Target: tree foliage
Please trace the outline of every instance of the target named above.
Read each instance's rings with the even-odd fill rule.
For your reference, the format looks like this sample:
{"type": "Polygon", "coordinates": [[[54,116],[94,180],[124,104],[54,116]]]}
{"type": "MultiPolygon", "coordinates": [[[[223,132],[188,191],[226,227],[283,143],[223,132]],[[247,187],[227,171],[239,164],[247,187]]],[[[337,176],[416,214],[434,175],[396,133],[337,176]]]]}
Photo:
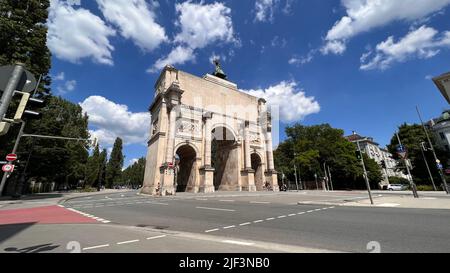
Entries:
{"type": "Polygon", "coordinates": [[[124,161],[124,157],[122,153],[122,139],[120,138],[116,138],[113,147],[110,157],[106,167],[106,184],[108,188],[110,188],[115,184],[121,183],[122,173],[122,169],[124,161]]]}
{"type": "Polygon", "coordinates": [[[139,187],[142,185],[144,178],[145,165],[146,161],[145,158],[144,158],[137,159],[139,160],[124,170],[122,174],[122,182],[126,185],[130,185],[134,187],[139,187]]]}
{"type": "MultiPolygon", "coordinates": [[[[431,184],[429,176],[421,150],[421,143],[424,142],[427,148],[429,145],[423,126],[416,124],[409,125],[405,123],[399,127],[398,133],[402,143],[406,148],[408,152],[408,158],[411,162],[413,168],[411,172],[415,182],[419,184],[431,184]]],[[[435,181],[440,181],[439,175],[434,158],[431,151],[425,151],[424,153],[435,181]]],[[[439,147],[435,144],[431,134],[431,132],[429,132],[431,140],[438,156],[443,164],[445,165],[449,157],[448,153],[439,149],[439,147]]],[[[396,135],[394,134],[388,147],[389,150],[397,160],[399,158],[396,149],[399,143],[396,135]]],[[[406,169],[404,168],[404,164],[401,164],[402,170],[406,173],[406,169]]]]}
{"type": "MultiPolygon", "coordinates": [[[[274,159],[277,170],[287,175],[288,179],[293,180],[294,172],[294,164],[296,164],[298,170],[301,174],[302,180],[314,181],[314,173],[321,177],[325,177],[324,163],[329,166],[332,173],[333,183],[335,188],[358,188],[364,184],[362,167],[355,154],[356,146],[344,138],[344,130],[333,128],[327,124],[312,126],[305,126],[297,124],[286,129],[287,140],[279,144],[278,148],[274,152],[274,159]]],[[[374,185],[381,181],[381,174],[377,164],[368,160],[370,172],[369,177],[373,182],[374,185]]]]}

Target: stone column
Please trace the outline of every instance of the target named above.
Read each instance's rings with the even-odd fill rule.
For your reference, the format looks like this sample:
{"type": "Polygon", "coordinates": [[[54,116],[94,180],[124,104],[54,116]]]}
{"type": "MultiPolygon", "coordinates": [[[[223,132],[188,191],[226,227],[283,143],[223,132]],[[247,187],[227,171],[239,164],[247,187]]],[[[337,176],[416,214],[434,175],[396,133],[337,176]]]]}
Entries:
{"type": "Polygon", "coordinates": [[[249,121],[245,121],[244,134],[244,151],[245,159],[244,163],[245,167],[245,172],[247,173],[248,191],[252,192],[256,191],[256,188],[254,178],[255,172],[252,168],[251,163],[251,154],[250,139],[250,135],[249,128],[250,124],[249,121]]]}
{"type": "Polygon", "coordinates": [[[165,163],[160,167],[161,179],[161,186],[158,194],[163,196],[168,194],[171,195],[175,194],[174,181],[175,177],[174,162],[174,145],[176,134],[176,122],[177,108],[181,103],[181,96],[184,91],[180,89],[179,83],[175,80],[170,86],[164,95],[167,102],[168,111],[169,119],[169,124],[167,138],[165,159],[165,163]]]}
{"type": "Polygon", "coordinates": [[[167,163],[173,163],[174,151],[174,145],[176,129],[176,111],[175,106],[171,105],[173,106],[169,109],[169,127],[167,140],[166,153],[166,158],[165,158],[167,163]]]}
{"type": "Polygon", "coordinates": [[[203,118],[205,123],[205,138],[204,157],[204,165],[210,167],[211,165],[211,153],[212,133],[212,114],[213,113],[209,112],[204,114],[203,118]]]}
{"type": "Polygon", "coordinates": [[[204,153],[203,157],[204,165],[200,170],[202,174],[202,178],[204,180],[200,182],[199,192],[206,193],[211,193],[215,191],[214,184],[214,173],[215,169],[211,165],[211,158],[212,128],[212,112],[208,112],[203,114],[204,126],[204,134],[205,138],[204,145],[204,153]]]}
{"type": "Polygon", "coordinates": [[[267,169],[265,173],[266,180],[271,186],[274,192],[275,191],[279,191],[277,172],[275,171],[272,144],[273,146],[272,139],[272,134],[271,117],[270,112],[266,111],[264,115],[266,115],[266,123],[262,125],[265,126],[266,151],[267,169]]]}

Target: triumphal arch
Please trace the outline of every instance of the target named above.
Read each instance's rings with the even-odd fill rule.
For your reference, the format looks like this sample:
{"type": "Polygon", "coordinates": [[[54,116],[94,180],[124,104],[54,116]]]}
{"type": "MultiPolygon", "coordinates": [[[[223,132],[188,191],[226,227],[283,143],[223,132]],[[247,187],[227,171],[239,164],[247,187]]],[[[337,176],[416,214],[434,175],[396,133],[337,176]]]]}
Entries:
{"type": "Polygon", "coordinates": [[[177,192],[208,193],[219,191],[248,191],[279,190],[273,159],[271,129],[271,115],[264,99],[255,97],[238,90],[237,85],[228,80],[216,61],[216,71],[203,77],[198,77],[169,66],[165,67],[155,85],[155,96],[149,109],[151,113],[151,128],[142,193],[157,195],[172,195],[177,192]]]}

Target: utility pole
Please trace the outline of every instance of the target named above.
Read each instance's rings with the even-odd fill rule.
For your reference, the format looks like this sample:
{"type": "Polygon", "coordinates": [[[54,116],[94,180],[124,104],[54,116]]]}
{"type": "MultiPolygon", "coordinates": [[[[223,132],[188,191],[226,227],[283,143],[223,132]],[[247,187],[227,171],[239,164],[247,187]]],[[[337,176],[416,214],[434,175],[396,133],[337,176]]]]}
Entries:
{"type": "Polygon", "coordinates": [[[0,105],[0,123],[4,117],[6,113],[12,98],[15,90],[16,90],[18,85],[25,70],[24,68],[24,64],[20,63],[16,63],[14,67],[14,69],[6,87],[1,98],[0,105]]]}
{"type": "Polygon", "coordinates": [[[330,181],[331,191],[334,191],[333,185],[332,178],[329,165],[327,165],[328,173],[330,181]]]}
{"type": "Polygon", "coordinates": [[[296,186],[298,192],[298,182],[297,173],[296,164],[294,163],[295,178],[296,186]]]}
{"type": "Polygon", "coordinates": [[[430,177],[430,179],[432,183],[434,191],[437,191],[432,174],[430,170],[429,165],[424,152],[426,150],[425,146],[425,142],[422,142],[420,146],[421,151],[424,161],[426,165],[427,170],[430,177]]]}
{"type": "MultiPolygon", "coordinates": [[[[403,160],[407,170],[410,184],[411,188],[412,188],[413,194],[415,198],[419,198],[419,195],[418,195],[416,186],[413,180],[413,178],[410,171],[408,160],[406,154],[403,160]]],[[[396,132],[396,135],[400,146],[403,146],[401,142],[401,140],[399,136],[398,132],[396,132]]]]}
{"type": "Polygon", "coordinates": [[[297,192],[299,191],[298,182],[297,174],[297,170],[296,166],[295,159],[297,155],[298,154],[294,152],[294,163],[295,179],[297,192]]]}
{"type": "MultiPolygon", "coordinates": [[[[21,127],[17,136],[14,147],[12,153],[12,154],[16,154],[19,144],[21,137],[23,136],[24,128],[26,124],[26,122],[24,121],[22,121],[21,127]]],[[[9,173],[5,172],[3,175],[0,185],[0,196],[1,196],[7,179],[9,175],[9,173]]]]}
{"type": "MultiPolygon", "coordinates": [[[[426,128],[419,110],[419,108],[420,107],[416,106],[416,109],[423,128],[425,132],[426,136],[432,152],[435,159],[436,165],[440,163],[440,161],[437,157],[434,147],[429,136],[428,132],[426,128]]],[[[447,194],[450,194],[445,177],[445,176],[442,169],[438,168],[438,171],[440,175],[443,185],[447,194]]]]}
{"type": "Polygon", "coordinates": [[[359,140],[357,140],[357,144],[359,153],[361,158],[361,163],[363,168],[365,181],[366,182],[366,186],[368,191],[369,198],[372,205],[374,204],[371,192],[371,190],[368,178],[367,172],[365,166],[363,155],[361,151],[360,144],[359,145],[359,140]]]}

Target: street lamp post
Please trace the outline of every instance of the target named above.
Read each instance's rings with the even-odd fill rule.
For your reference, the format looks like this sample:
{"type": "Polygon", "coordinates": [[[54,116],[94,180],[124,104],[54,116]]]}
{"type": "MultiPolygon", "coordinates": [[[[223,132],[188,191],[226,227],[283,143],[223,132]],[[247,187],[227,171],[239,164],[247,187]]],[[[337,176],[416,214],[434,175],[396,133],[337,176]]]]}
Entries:
{"type": "Polygon", "coordinates": [[[365,181],[366,182],[366,186],[368,191],[369,198],[372,205],[374,204],[371,192],[371,190],[368,178],[367,172],[365,166],[364,159],[361,150],[359,142],[359,140],[357,140],[357,144],[359,153],[361,157],[361,163],[363,168],[365,181]]]}
{"type": "Polygon", "coordinates": [[[297,157],[297,153],[294,153],[294,163],[295,179],[297,192],[299,191],[298,182],[297,174],[297,170],[295,160],[296,155],[297,157]]]}
{"type": "MultiPolygon", "coordinates": [[[[409,160],[405,157],[408,157],[405,155],[403,159],[408,173],[409,182],[413,192],[414,198],[419,198],[419,195],[418,195],[416,186],[413,180],[413,178],[411,174],[408,162],[409,160]]],[[[401,142],[401,140],[397,131],[396,134],[399,144],[401,147],[403,146],[401,142]]]]}
{"type": "Polygon", "coordinates": [[[425,142],[422,142],[420,147],[423,158],[426,165],[427,170],[430,177],[430,179],[432,183],[434,191],[437,191],[437,189],[435,185],[433,177],[430,170],[428,162],[425,155],[424,151],[428,150],[427,149],[425,146],[425,142]]]}
{"type": "MultiPolygon", "coordinates": [[[[438,164],[440,163],[439,159],[438,159],[432,143],[427,130],[422,119],[418,106],[416,106],[416,109],[420,120],[423,128],[425,132],[427,139],[436,162],[436,164],[438,164]]],[[[438,168],[438,171],[440,175],[443,185],[447,194],[450,194],[448,186],[446,181],[445,176],[442,169],[438,168]]]]}

